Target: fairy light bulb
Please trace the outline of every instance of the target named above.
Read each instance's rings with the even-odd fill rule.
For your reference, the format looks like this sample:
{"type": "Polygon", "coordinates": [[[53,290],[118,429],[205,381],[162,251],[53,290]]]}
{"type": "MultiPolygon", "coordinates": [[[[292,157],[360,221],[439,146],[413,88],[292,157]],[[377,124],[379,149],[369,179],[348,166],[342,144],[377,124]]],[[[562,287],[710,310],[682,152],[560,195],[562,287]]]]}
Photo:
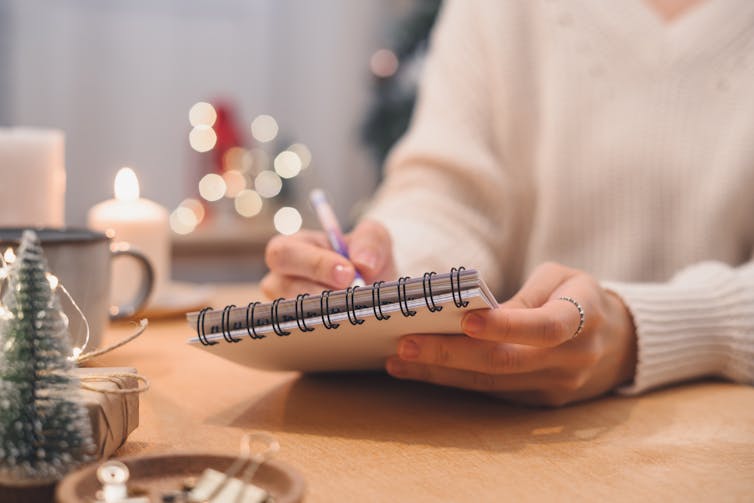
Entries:
{"type": "Polygon", "coordinates": [[[11,248],[7,248],[4,253],[3,255],[3,259],[5,263],[9,265],[15,262],[16,256],[14,250],[11,248]]]}

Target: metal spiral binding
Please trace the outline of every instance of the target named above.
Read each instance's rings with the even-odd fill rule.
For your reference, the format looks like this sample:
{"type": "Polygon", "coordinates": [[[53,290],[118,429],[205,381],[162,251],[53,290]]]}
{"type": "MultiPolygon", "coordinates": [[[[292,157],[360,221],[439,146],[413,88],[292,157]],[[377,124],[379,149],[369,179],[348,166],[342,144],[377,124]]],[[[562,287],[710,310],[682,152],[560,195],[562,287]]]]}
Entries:
{"type": "Polygon", "coordinates": [[[438,274],[433,271],[432,272],[424,273],[422,283],[425,301],[430,312],[437,312],[442,310],[444,308],[441,306],[437,306],[434,300],[431,283],[432,279],[432,276],[438,274]]]}
{"type": "Polygon", "coordinates": [[[257,334],[255,328],[254,314],[257,305],[261,304],[261,302],[252,302],[247,305],[246,312],[246,328],[249,335],[252,339],[261,339],[266,337],[265,335],[257,334]]]}
{"type": "Polygon", "coordinates": [[[305,316],[303,303],[305,299],[309,294],[307,293],[297,295],[295,306],[295,315],[297,324],[299,329],[303,332],[309,332],[314,331],[315,328],[307,327],[305,320],[305,316]]]}
{"type": "Polygon", "coordinates": [[[240,341],[240,339],[235,338],[231,335],[230,326],[230,310],[236,307],[233,303],[225,307],[222,314],[221,321],[221,330],[223,337],[227,342],[236,343],[240,341]]]}
{"type": "Polygon", "coordinates": [[[325,290],[321,292],[320,299],[320,312],[322,319],[323,326],[327,329],[335,329],[339,327],[339,323],[333,323],[330,318],[329,297],[333,290],[325,290]]]}
{"type": "Polygon", "coordinates": [[[279,317],[278,313],[279,307],[279,303],[285,299],[281,297],[273,301],[271,311],[271,321],[272,327],[275,333],[279,336],[285,336],[290,335],[290,332],[283,330],[280,325],[279,317]]]}
{"type": "Polygon", "coordinates": [[[406,276],[404,277],[400,277],[398,281],[398,299],[402,314],[406,317],[410,317],[416,315],[416,311],[413,311],[409,309],[407,296],[406,291],[406,281],[411,277],[406,276]]]}
{"type": "Polygon", "coordinates": [[[387,320],[392,316],[383,314],[381,307],[380,289],[382,285],[386,281],[378,281],[372,284],[372,297],[373,309],[376,319],[380,321],[387,320]]]}
{"type": "Polygon", "coordinates": [[[206,313],[213,309],[210,307],[204,307],[199,313],[197,317],[197,334],[200,341],[202,345],[209,346],[216,344],[218,342],[208,341],[206,334],[204,324],[206,313]]]}
{"type": "Polygon", "coordinates": [[[455,267],[451,268],[450,279],[451,291],[454,303],[458,308],[467,307],[469,303],[468,301],[463,301],[461,294],[461,280],[460,276],[461,272],[466,268],[462,266],[457,268],[455,267]],[[456,286],[454,286],[453,279],[454,273],[456,278],[456,286]],[[457,289],[457,301],[456,298],[456,287],[457,289]]]}
{"type": "Polygon", "coordinates": [[[346,291],[346,295],[345,299],[346,303],[346,309],[348,317],[349,322],[353,325],[358,325],[363,324],[365,320],[357,318],[355,302],[355,293],[359,286],[354,286],[352,287],[348,287],[346,291]],[[350,307],[349,304],[349,296],[350,298],[350,307]]]}

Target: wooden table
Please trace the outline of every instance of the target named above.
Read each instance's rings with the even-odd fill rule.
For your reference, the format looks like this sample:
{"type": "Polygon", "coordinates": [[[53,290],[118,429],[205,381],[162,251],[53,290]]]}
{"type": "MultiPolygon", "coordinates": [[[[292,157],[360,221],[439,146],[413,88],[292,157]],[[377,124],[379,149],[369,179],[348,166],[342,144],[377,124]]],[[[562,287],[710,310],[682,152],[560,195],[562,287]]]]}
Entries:
{"type": "MultiPolygon", "coordinates": [[[[278,458],[300,469],[308,483],[307,502],[482,501],[559,500],[614,501],[754,501],[754,387],[717,382],[700,382],[658,391],[635,398],[612,397],[554,410],[517,407],[481,395],[416,383],[401,382],[382,375],[300,376],[294,373],[269,373],[243,368],[189,347],[183,342],[193,333],[183,320],[154,321],[142,338],[97,360],[99,366],[135,366],[152,381],[152,389],[141,397],[141,424],[117,454],[122,456],[182,451],[213,451],[236,454],[242,432],[261,429],[275,433],[283,446],[278,458]]],[[[220,288],[214,306],[245,303],[258,296],[253,286],[220,288]]],[[[133,329],[122,325],[111,328],[108,341],[115,340],[133,329]]]]}

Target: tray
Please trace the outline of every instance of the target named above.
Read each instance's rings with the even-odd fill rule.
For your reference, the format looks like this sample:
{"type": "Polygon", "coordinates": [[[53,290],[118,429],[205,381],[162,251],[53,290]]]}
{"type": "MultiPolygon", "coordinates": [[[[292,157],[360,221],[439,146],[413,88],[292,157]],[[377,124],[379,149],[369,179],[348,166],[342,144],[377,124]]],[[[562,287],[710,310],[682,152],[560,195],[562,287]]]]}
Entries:
{"type": "MultiPolygon", "coordinates": [[[[238,458],[231,456],[201,453],[197,454],[176,454],[119,458],[118,460],[126,464],[130,470],[129,489],[139,489],[148,492],[151,501],[160,502],[162,494],[180,488],[186,477],[199,477],[207,467],[223,472],[238,458]]],[[[271,459],[260,465],[252,480],[254,484],[268,491],[275,499],[276,503],[296,503],[302,501],[305,490],[305,480],[299,472],[288,465],[271,459]]],[[[68,475],[59,483],[56,492],[56,503],[79,503],[96,501],[96,494],[102,487],[96,476],[96,471],[99,465],[96,463],[68,475]]]]}

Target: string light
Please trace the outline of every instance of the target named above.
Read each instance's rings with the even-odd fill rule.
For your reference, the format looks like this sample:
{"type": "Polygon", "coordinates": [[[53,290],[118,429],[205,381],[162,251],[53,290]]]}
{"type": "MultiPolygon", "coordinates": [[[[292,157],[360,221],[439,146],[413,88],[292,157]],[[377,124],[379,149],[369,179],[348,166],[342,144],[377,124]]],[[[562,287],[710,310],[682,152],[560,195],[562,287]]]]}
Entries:
{"type": "Polygon", "coordinates": [[[204,176],[199,183],[199,192],[202,198],[211,202],[221,199],[225,194],[227,189],[226,184],[222,177],[219,174],[211,173],[204,176]]]}
{"type": "Polygon", "coordinates": [[[229,171],[233,170],[242,171],[243,169],[243,159],[247,151],[243,148],[239,147],[230,147],[223,155],[223,167],[225,171],[229,171]]]}
{"type": "Polygon", "coordinates": [[[282,188],[282,179],[273,171],[266,170],[259,173],[255,179],[254,186],[259,195],[266,198],[271,198],[277,196],[280,192],[282,188]]]}
{"type": "Polygon", "coordinates": [[[253,148],[250,152],[252,159],[254,171],[257,173],[267,170],[271,169],[272,161],[269,154],[264,150],[260,148],[253,148]]]}
{"type": "Polygon", "coordinates": [[[234,207],[238,214],[244,217],[249,218],[255,216],[261,212],[263,205],[262,199],[256,191],[248,189],[244,189],[236,197],[234,201],[234,207]]]}
{"type": "Polygon", "coordinates": [[[275,228],[280,234],[289,235],[296,233],[301,228],[302,222],[302,216],[295,208],[289,207],[281,207],[275,214],[273,220],[275,228]]]}
{"type": "Polygon", "coordinates": [[[177,234],[184,235],[193,232],[199,222],[196,216],[190,209],[184,206],[179,206],[169,215],[169,222],[171,229],[177,234]]]}
{"type": "Polygon", "coordinates": [[[280,177],[288,179],[292,178],[298,175],[302,168],[302,164],[301,160],[297,154],[291,151],[285,150],[277,155],[274,161],[274,167],[275,171],[280,177]]]}
{"type": "Polygon", "coordinates": [[[301,162],[301,169],[304,170],[308,168],[310,164],[312,157],[311,151],[309,149],[305,144],[300,143],[296,143],[289,146],[287,150],[292,152],[296,154],[299,158],[301,162]]]}
{"type": "Polygon", "coordinates": [[[200,153],[211,151],[215,146],[217,141],[217,136],[214,130],[208,126],[201,125],[193,128],[189,134],[189,141],[191,148],[200,153]]]}
{"type": "Polygon", "coordinates": [[[16,261],[16,256],[13,249],[9,247],[10,248],[7,248],[3,255],[3,258],[6,264],[10,265],[11,264],[16,261]]]}
{"type": "Polygon", "coordinates": [[[55,275],[48,273],[46,273],[46,277],[50,285],[51,290],[55,291],[58,286],[59,282],[59,280],[55,275]]]}
{"type": "Polygon", "coordinates": [[[258,141],[264,143],[271,141],[277,136],[279,128],[276,120],[272,116],[263,114],[256,117],[251,124],[251,131],[254,138],[258,141]]]}
{"type": "Polygon", "coordinates": [[[193,212],[196,218],[197,224],[202,222],[205,216],[205,209],[202,203],[194,198],[188,198],[183,200],[179,206],[185,207],[193,212]]]}
{"type": "Polygon", "coordinates": [[[225,196],[229,198],[235,198],[242,190],[246,189],[247,183],[246,177],[237,170],[232,170],[224,173],[222,177],[226,185],[226,189],[225,196]]]}
{"type": "Polygon", "coordinates": [[[213,126],[217,118],[217,113],[215,109],[211,104],[204,102],[197,102],[190,108],[189,115],[189,122],[194,127],[204,126],[209,127],[213,126]]]}

